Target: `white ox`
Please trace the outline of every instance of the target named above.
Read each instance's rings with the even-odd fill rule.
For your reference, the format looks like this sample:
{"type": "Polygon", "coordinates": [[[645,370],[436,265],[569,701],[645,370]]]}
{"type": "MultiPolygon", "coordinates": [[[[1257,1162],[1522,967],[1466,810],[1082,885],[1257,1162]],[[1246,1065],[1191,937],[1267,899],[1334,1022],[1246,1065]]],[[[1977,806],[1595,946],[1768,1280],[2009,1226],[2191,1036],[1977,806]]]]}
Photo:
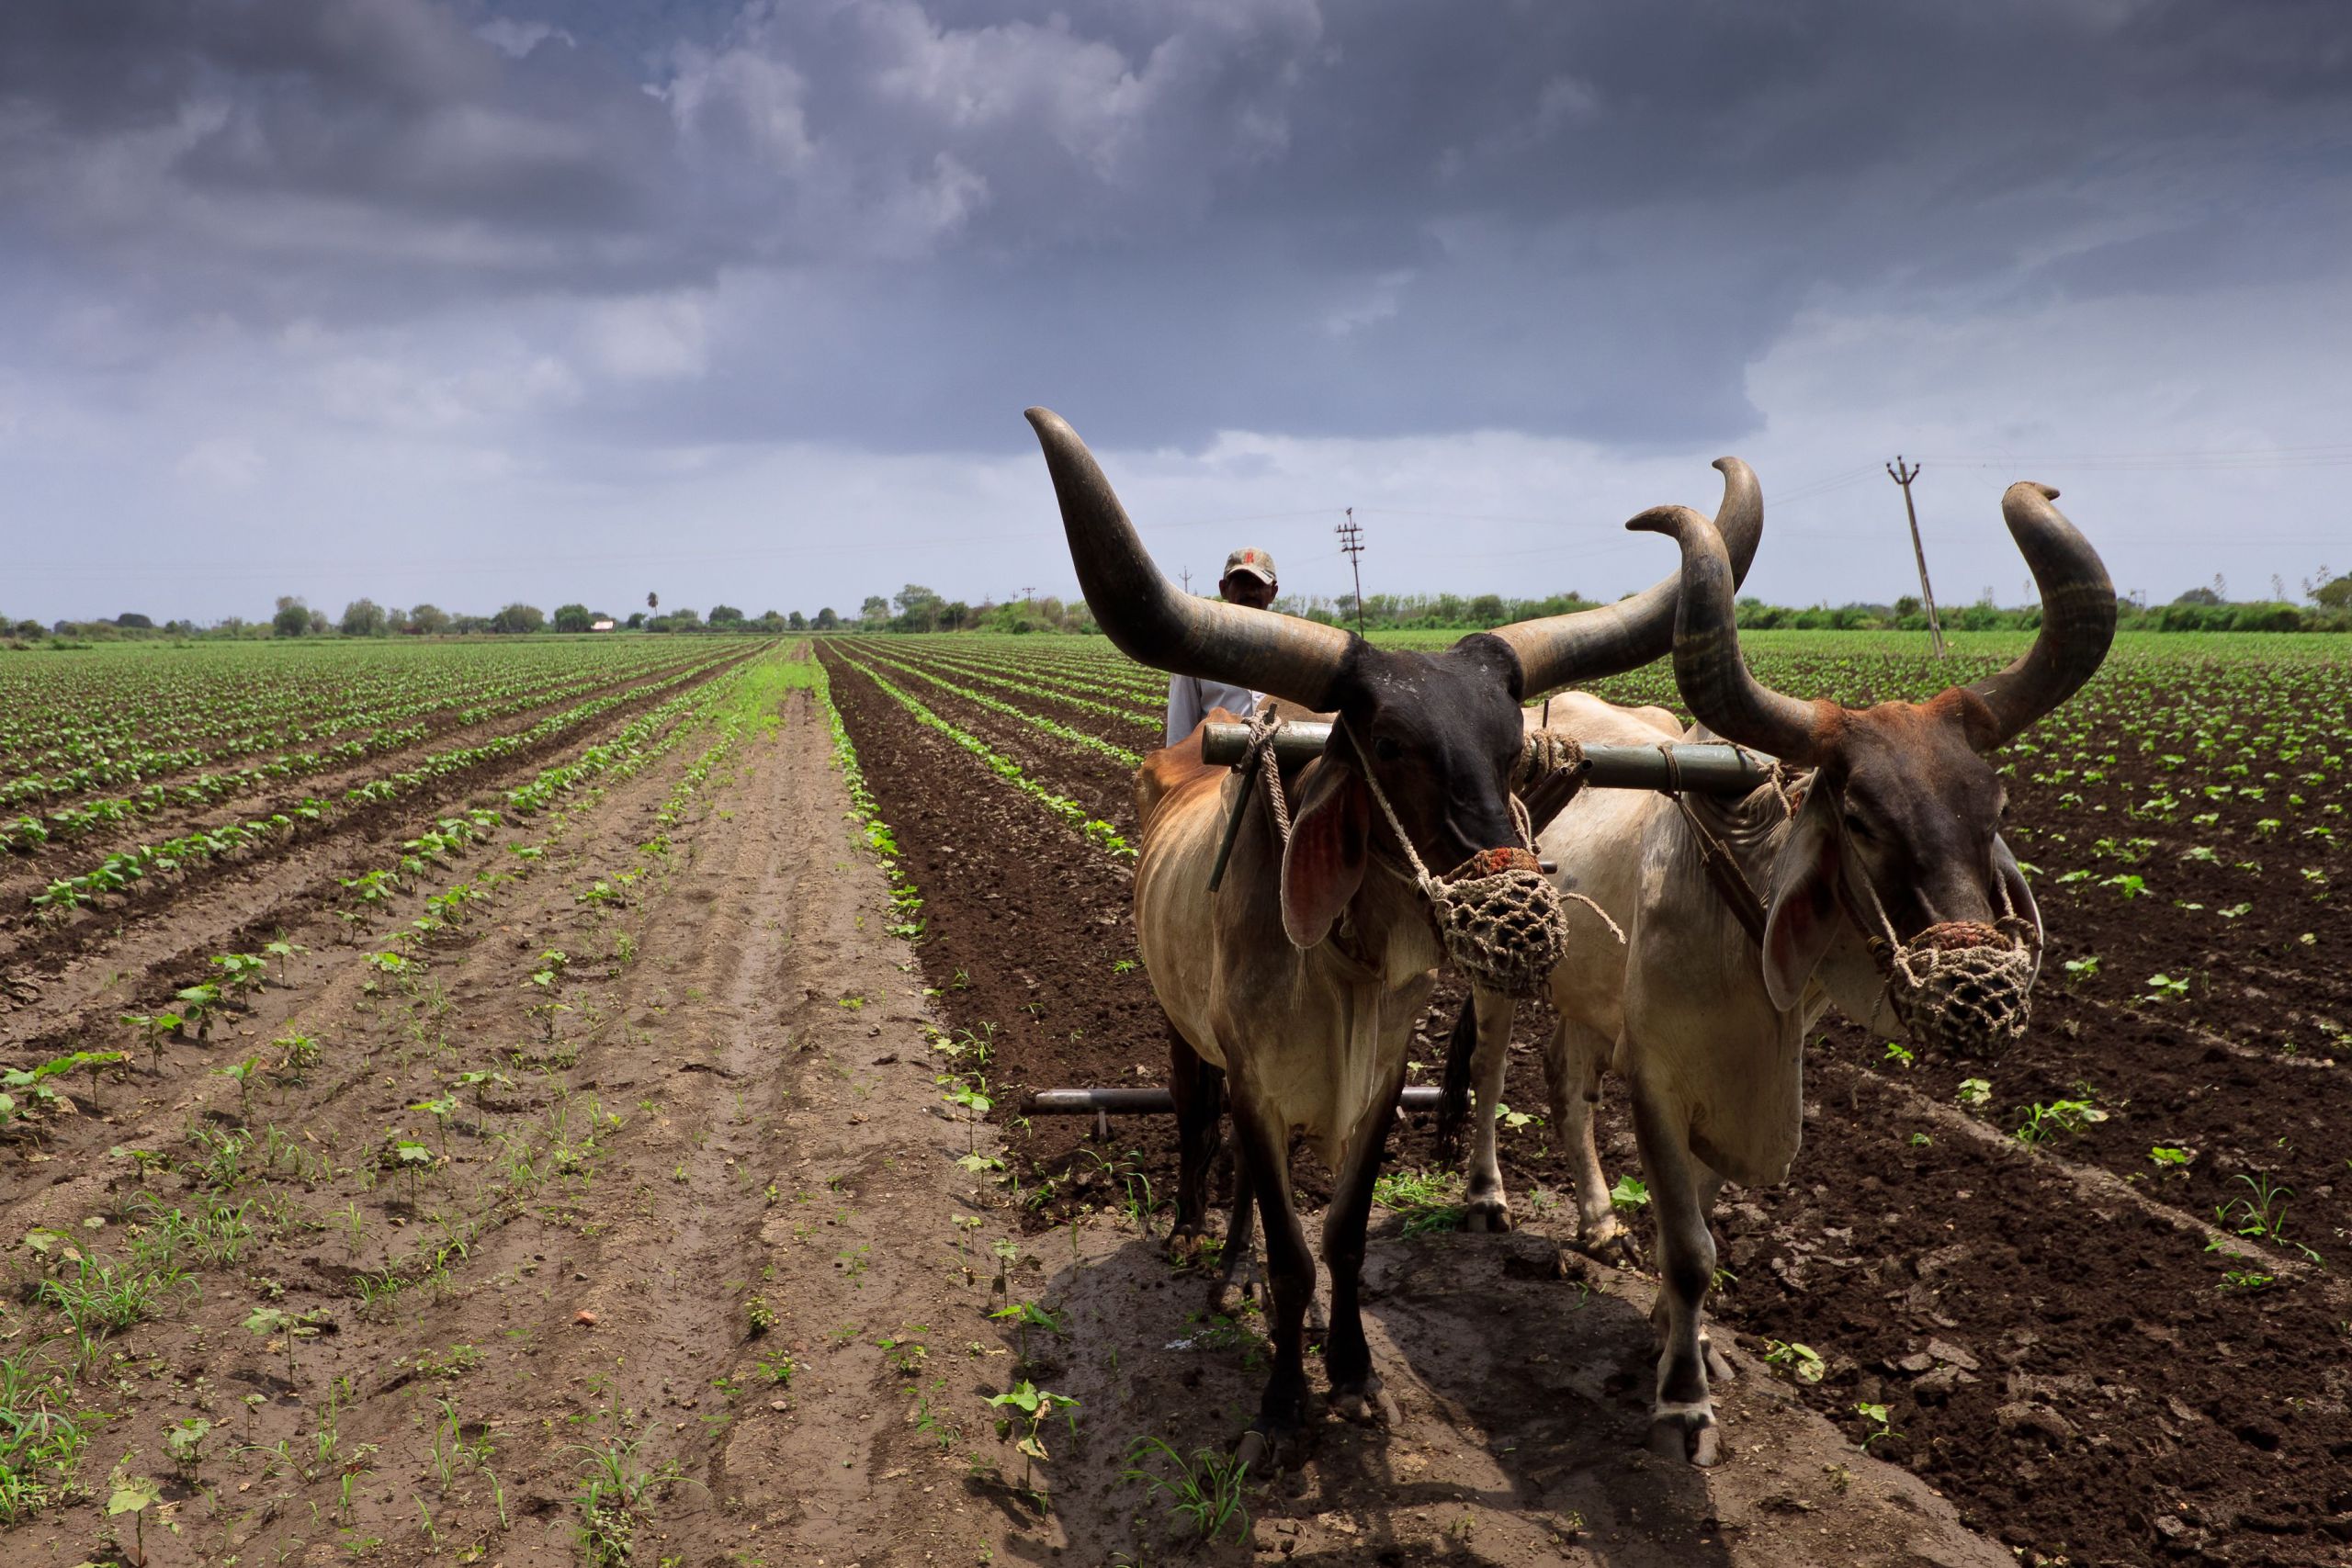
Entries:
{"type": "MultiPolygon", "coordinates": [[[[1593,1144],[1590,1118],[1604,1066],[1625,1078],[1658,1233],[1660,1355],[1648,1446],[1706,1465],[1720,1453],[1708,1380],[1729,1372],[1704,1337],[1702,1310],[1715,1260],[1707,1216],[1724,1181],[1765,1185],[1784,1179],[1801,1143],[1803,1039],[1830,1003],[1878,1030],[1917,1026],[1942,1000],[1943,1043],[1979,1048],[2024,1027],[2023,1002],[2040,951],[2040,913],[1999,829],[2007,794],[1984,756],[2064,700],[2098,670],[2113,635],[2115,596],[2097,553],[2052,506],[2055,491],[2021,482],[2005,494],[2004,516],[2038,581],[2044,617],[2034,648],[2007,670],[1921,704],[1888,703],[1860,710],[1790,698],[1757,684],[1740,658],[1724,547],[1703,518],[1678,508],[1647,513],[1628,525],[1674,535],[1683,547],[1684,589],[1675,647],[1677,685],[1702,725],[1686,735],[1665,709],[1625,709],[1580,694],[1554,700],[1548,727],[1590,743],[1638,744],[1727,739],[1806,771],[1735,802],[1685,797],[1706,831],[1728,850],[1761,904],[1762,942],[1754,940],[1703,867],[1701,838],[1673,798],[1643,791],[1586,790],[1555,817],[1539,841],[1560,889],[1590,898],[1625,931],[1620,946],[1593,911],[1567,899],[1570,941],[1549,989],[1559,1021],[1545,1050],[1555,1126],[1574,1162],[1581,1241],[1588,1249],[1626,1249],[1593,1144]],[[2007,972],[2007,998],[2000,987],[1936,978],[1937,953],[2007,972]]],[[[1509,1228],[1493,1126],[1512,1019],[1509,998],[1476,993],[1469,1226],[1509,1228]]],[[[1470,1031],[1456,1030],[1449,1077],[1458,1086],[1470,1031]]]]}

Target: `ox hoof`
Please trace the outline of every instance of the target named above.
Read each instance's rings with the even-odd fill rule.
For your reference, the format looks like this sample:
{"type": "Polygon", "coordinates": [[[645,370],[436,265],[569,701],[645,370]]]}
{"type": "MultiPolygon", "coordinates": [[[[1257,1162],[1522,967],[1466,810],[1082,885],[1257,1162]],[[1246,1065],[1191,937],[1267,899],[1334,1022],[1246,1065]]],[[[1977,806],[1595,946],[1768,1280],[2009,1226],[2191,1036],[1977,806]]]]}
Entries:
{"type": "Polygon", "coordinates": [[[1710,1411],[1702,1409],[1677,1411],[1655,1416],[1648,1427],[1645,1447],[1654,1454],[1702,1468],[1717,1465],[1722,1460],[1721,1433],[1710,1411]]]}
{"type": "Polygon", "coordinates": [[[1574,1245],[1577,1250],[1599,1263],[1625,1271],[1639,1271],[1643,1266],[1640,1251],[1630,1233],[1619,1230],[1594,1240],[1578,1239],[1574,1245]]]}
{"type": "Polygon", "coordinates": [[[1737,1378],[1737,1371],[1703,1333],[1701,1337],[1701,1349],[1710,1385],[1735,1382],[1737,1378]]]}
{"type": "Polygon", "coordinates": [[[1511,1213],[1507,1201],[1500,1198],[1486,1200],[1474,1200],[1466,1206],[1461,1225],[1464,1231],[1476,1234],[1510,1233],[1513,1228],[1511,1213]]]}
{"type": "Polygon", "coordinates": [[[1233,1455],[1236,1467],[1257,1478],[1271,1477],[1283,1471],[1296,1469],[1301,1461],[1300,1444],[1296,1429],[1282,1428],[1269,1430],[1261,1425],[1254,1425],[1240,1438],[1233,1455]]]}
{"type": "Polygon", "coordinates": [[[1345,1389],[1333,1388],[1329,1403],[1330,1411],[1348,1421],[1360,1426],[1395,1427],[1401,1424],[1401,1415],[1395,1402],[1376,1377],[1369,1377],[1361,1387],[1345,1389]]]}

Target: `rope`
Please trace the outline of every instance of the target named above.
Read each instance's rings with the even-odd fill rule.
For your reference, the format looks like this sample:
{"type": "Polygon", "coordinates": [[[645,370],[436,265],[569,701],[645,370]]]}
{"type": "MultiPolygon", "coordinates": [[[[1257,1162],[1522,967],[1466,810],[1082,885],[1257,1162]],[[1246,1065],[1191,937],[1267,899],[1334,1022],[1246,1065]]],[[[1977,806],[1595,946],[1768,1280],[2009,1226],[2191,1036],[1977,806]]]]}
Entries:
{"type": "Polygon", "coordinates": [[[1291,838],[1292,825],[1285,793],[1282,786],[1273,740],[1283,720],[1261,709],[1250,716],[1245,739],[1245,760],[1254,757],[1266,784],[1269,801],[1278,829],[1278,841],[1286,848],[1291,838]]]}

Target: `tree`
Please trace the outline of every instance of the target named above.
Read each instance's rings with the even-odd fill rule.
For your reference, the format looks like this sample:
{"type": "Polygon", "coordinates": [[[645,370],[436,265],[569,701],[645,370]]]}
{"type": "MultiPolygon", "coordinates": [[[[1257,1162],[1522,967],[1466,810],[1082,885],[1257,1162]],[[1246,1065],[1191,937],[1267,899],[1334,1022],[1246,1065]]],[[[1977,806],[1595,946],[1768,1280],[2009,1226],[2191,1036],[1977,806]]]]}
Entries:
{"type": "Polygon", "coordinates": [[[714,627],[741,624],[745,618],[743,612],[735,606],[720,604],[713,606],[708,615],[707,623],[714,627]]]}
{"type": "Polygon", "coordinates": [[[279,596],[272,625],[277,637],[297,637],[303,636],[311,629],[311,615],[309,609],[299,596],[279,596]]]}
{"type": "Polygon", "coordinates": [[[807,618],[802,612],[796,610],[788,615],[787,621],[788,629],[797,633],[808,630],[807,618]]]}
{"type": "Polygon", "coordinates": [[[2352,574],[2346,574],[2324,582],[2312,592],[2312,600],[2324,607],[2339,610],[2352,607],[2352,574]]]}
{"type": "Polygon", "coordinates": [[[627,629],[635,630],[640,629],[645,626],[647,618],[645,612],[638,611],[631,614],[628,618],[626,624],[627,629]]]}
{"type": "Polygon", "coordinates": [[[595,618],[584,604],[575,603],[560,605],[554,613],[553,623],[555,631],[570,633],[589,631],[595,618]]]}
{"type": "Polygon", "coordinates": [[[900,626],[907,631],[928,632],[937,628],[944,605],[941,596],[930,588],[908,583],[897,596],[900,626]]]}
{"type": "Polygon", "coordinates": [[[942,608],[939,624],[943,629],[953,631],[962,629],[971,619],[972,613],[969,604],[961,601],[951,601],[942,608]]]}
{"type": "Polygon", "coordinates": [[[831,631],[838,628],[842,621],[835,610],[829,606],[821,607],[815,619],[814,626],[818,631],[831,631]]]}
{"type": "Polygon", "coordinates": [[[502,608],[491,620],[491,630],[503,634],[515,634],[536,632],[543,628],[546,619],[542,611],[531,605],[516,603],[502,608]]]}
{"type": "Polygon", "coordinates": [[[409,635],[414,629],[407,610],[399,607],[390,607],[386,610],[386,630],[390,636],[409,635]]]}
{"type": "Polygon", "coordinates": [[[1474,596],[1467,607],[1468,617],[1473,623],[1484,627],[1489,627],[1502,623],[1506,613],[1499,596],[1491,592],[1474,596]]]}
{"type": "Polygon", "coordinates": [[[861,623],[870,628],[881,626],[888,618],[890,613],[888,602],[881,595],[869,595],[865,599],[860,616],[861,623]]]}
{"type": "Polygon", "coordinates": [[[341,632],[348,637],[375,637],[386,635],[388,627],[388,618],[384,610],[370,599],[364,597],[348,603],[339,624],[341,632]]]}
{"type": "Polygon", "coordinates": [[[2223,603],[2222,596],[2212,588],[2200,586],[2187,591],[2177,596],[2172,603],[2184,605],[2218,605],[2223,603]]]}
{"type": "Polygon", "coordinates": [[[429,603],[417,604],[409,613],[410,628],[414,635],[428,636],[441,635],[450,627],[450,617],[447,613],[429,603]]]}
{"type": "Polygon", "coordinates": [[[322,610],[314,608],[309,612],[309,629],[311,635],[323,635],[333,628],[333,624],[322,610]]]}
{"type": "Polygon", "coordinates": [[[152,629],[154,624],[148,615],[133,613],[126,613],[117,616],[113,624],[120,628],[130,629],[152,629]]]}
{"type": "Polygon", "coordinates": [[[646,604],[649,612],[658,611],[659,606],[659,599],[658,592],[649,592],[646,597],[646,604]]]}

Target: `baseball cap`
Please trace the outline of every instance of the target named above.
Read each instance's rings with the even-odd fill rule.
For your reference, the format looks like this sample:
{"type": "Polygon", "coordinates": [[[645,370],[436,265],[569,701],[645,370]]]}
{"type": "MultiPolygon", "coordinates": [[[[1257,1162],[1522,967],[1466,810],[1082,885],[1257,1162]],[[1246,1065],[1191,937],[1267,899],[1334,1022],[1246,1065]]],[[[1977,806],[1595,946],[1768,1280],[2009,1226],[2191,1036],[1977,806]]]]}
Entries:
{"type": "Polygon", "coordinates": [[[1238,572],[1246,572],[1271,585],[1277,582],[1275,564],[1270,554],[1255,547],[1244,547],[1234,551],[1227,558],[1222,577],[1229,577],[1238,572]]]}

